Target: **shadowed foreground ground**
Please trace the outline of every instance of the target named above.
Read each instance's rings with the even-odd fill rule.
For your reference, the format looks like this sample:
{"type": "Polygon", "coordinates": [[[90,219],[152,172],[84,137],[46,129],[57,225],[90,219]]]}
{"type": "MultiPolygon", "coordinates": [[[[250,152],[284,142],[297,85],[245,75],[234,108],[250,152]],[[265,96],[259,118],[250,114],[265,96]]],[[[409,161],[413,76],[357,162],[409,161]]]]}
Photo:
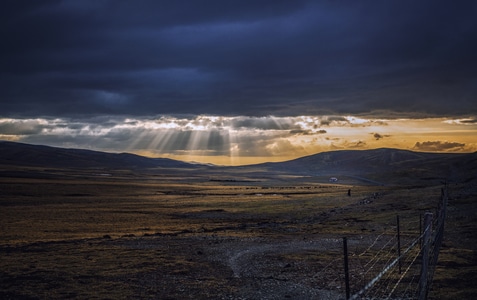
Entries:
{"type": "MultiPolygon", "coordinates": [[[[342,237],[349,237],[351,252],[358,252],[395,225],[395,218],[398,213],[410,237],[417,233],[419,213],[436,208],[441,186],[385,186],[329,185],[308,179],[248,181],[244,179],[224,182],[205,179],[123,175],[117,176],[92,176],[52,178],[0,178],[1,198],[0,222],[1,226],[0,299],[58,299],[62,298],[101,299],[339,299],[344,297],[342,262],[342,237]],[[351,197],[347,196],[348,189],[352,190],[351,197]]],[[[476,189],[475,183],[451,185],[445,236],[430,295],[430,299],[471,299],[477,295],[477,291],[473,284],[476,279],[476,189]]],[[[362,288],[362,280],[352,275],[352,291],[362,288]]]]}

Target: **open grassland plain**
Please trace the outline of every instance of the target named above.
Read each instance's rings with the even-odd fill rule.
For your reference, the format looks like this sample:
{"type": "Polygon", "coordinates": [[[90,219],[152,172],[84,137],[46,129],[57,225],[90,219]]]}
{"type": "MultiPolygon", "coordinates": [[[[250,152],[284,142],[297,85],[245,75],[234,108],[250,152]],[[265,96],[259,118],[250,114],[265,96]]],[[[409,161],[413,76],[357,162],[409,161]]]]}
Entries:
{"type": "MultiPolygon", "coordinates": [[[[419,215],[427,211],[436,211],[442,186],[391,186],[359,185],[351,180],[345,184],[329,183],[323,178],[283,176],[250,176],[246,173],[224,174],[169,173],[160,175],[135,173],[127,171],[112,173],[94,171],[68,172],[57,170],[35,173],[43,176],[28,176],[28,171],[22,170],[21,176],[0,176],[0,299],[306,299],[344,299],[342,237],[348,237],[351,252],[358,253],[377,241],[379,236],[392,233],[396,226],[396,215],[400,216],[404,241],[419,235],[419,215]]],[[[463,184],[451,184],[445,234],[429,299],[472,299],[476,297],[477,263],[477,187],[474,181],[463,184]]],[[[365,281],[353,272],[351,278],[352,291],[357,292],[365,281]]]]}

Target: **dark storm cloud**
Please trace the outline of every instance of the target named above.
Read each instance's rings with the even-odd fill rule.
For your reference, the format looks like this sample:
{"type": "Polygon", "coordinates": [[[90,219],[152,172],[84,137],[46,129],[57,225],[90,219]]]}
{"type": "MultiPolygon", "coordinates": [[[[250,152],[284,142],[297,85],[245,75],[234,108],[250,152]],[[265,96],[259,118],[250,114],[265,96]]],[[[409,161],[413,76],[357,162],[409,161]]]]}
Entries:
{"type": "Polygon", "coordinates": [[[384,135],[377,133],[371,133],[376,140],[378,140],[382,139],[386,137],[388,137],[391,135],[384,135]]]}
{"type": "Polygon", "coordinates": [[[477,38],[477,3],[470,1],[338,1],[46,1],[3,1],[0,11],[2,46],[0,52],[0,116],[75,116],[111,114],[147,115],[180,114],[253,115],[368,114],[375,111],[401,115],[465,115],[477,112],[477,38]]]}
{"type": "Polygon", "coordinates": [[[259,118],[243,117],[237,117],[239,118],[234,118],[230,121],[230,125],[234,128],[240,129],[241,128],[245,128],[267,130],[286,130],[298,127],[292,122],[294,121],[290,119],[266,117],[259,118]]]}
{"type": "Polygon", "coordinates": [[[310,135],[319,134],[323,134],[327,133],[327,131],[322,129],[317,131],[307,130],[297,129],[293,129],[295,130],[290,130],[289,134],[290,133],[292,135],[310,135]]]}
{"type": "Polygon", "coordinates": [[[465,143],[454,142],[440,141],[427,141],[425,142],[417,142],[414,147],[414,149],[422,151],[456,151],[461,150],[465,147],[465,143]]]}

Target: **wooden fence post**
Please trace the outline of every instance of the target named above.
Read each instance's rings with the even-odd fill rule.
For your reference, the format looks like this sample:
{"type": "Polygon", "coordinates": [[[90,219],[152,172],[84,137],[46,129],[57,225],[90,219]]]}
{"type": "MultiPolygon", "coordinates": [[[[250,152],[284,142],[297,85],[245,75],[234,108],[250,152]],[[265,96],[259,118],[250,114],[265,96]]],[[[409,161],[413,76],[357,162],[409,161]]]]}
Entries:
{"type": "Polygon", "coordinates": [[[398,258],[399,274],[401,274],[401,258],[400,260],[401,254],[401,249],[400,232],[400,222],[399,215],[397,215],[397,238],[398,246],[397,244],[398,250],[398,258]]]}
{"type": "Polygon", "coordinates": [[[430,239],[432,227],[432,218],[433,214],[429,212],[426,212],[424,218],[424,230],[422,250],[421,259],[421,271],[419,285],[419,300],[423,300],[427,299],[428,281],[428,273],[429,257],[430,239]]]}
{"type": "MultiPolygon", "coordinates": [[[[420,213],[419,216],[419,236],[423,235],[422,234],[422,213],[420,213]]],[[[422,248],[422,238],[419,243],[420,251],[422,248]]]]}
{"type": "Polygon", "coordinates": [[[343,237],[343,242],[344,260],[344,265],[345,277],[346,295],[346,299],[349,299],[350,297],[350,292],[349,277],[348,258],[347,239],[346,237],[343,237]]]}

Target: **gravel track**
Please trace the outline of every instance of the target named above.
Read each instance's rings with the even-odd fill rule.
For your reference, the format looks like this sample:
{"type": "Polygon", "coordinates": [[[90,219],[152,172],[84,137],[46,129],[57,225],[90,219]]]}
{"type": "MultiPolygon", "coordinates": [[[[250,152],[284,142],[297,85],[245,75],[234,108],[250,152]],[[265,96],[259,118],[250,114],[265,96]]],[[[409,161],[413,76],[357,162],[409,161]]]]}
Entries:
{"type": "Polygon", "coordinates": [[[322,270],[312,266],[308,263],[299,262],[283,259],[283,255],[291,255],[308,251],[325,251],[339,249],[342,245],[342,241],[338,239],[323,238],[310,240],[296,239],[288,239],[281,241],[268,241],[264,239],[241,239],[224,240],[208,250],[208,257],[225,265],[232,270],[234,280],[243,282],[239,292],[241,299],[340,299],[341,293],[320,288],[318,283],[324,274],[320,274],[322,270]]]}

